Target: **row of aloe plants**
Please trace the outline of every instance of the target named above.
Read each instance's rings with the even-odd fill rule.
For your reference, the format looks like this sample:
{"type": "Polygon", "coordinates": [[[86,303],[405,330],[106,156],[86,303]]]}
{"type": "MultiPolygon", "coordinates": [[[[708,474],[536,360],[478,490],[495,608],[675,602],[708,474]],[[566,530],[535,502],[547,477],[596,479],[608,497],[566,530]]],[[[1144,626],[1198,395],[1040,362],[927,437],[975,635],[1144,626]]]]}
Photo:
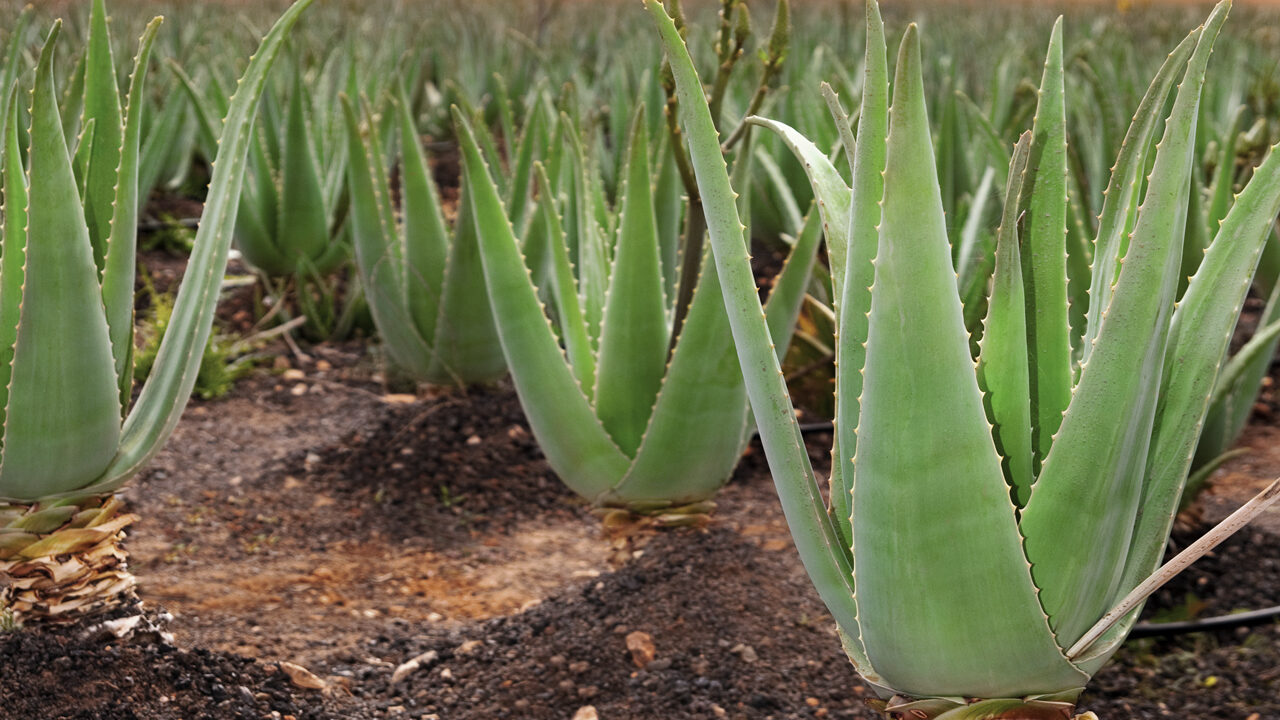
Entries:
{"type": "MultiPolygon", "coordinates": [[[[510,374],[539,443],[562,480],[593,504],[679,523],[706,512],[757,425],[801,556],[840,628],[847,652],[892,717],[1059,717],[1124,638],[1143,600],[1164,580],[1276,499],[1275,485],[1170,565],[1157,568],[1205,424],[1224,438],[1242,422],[1238,403],[1278,333],[1270,323],[1229,363],[1226,346],[1280,210],[1280,164],[1268,153],[1240,194],[1229,199],[1234,173],[1199,197],[1197,132],[1209,55],[1230,5],[1226,1],[1164,61],[1120,145],[1095,228],[1081,216],[1087,188],[1069,153],[1062,30],[1055,25],[1030,127],[1008,153],[1000,227],[988,237],[966,218],[955,244],[942,208],[957,186],[945,182],[948,124],[934,151],[917,29],[908,27],[897,61],[892,112],[883,22],[870,0],[857,129],[829,87],[825,95],[838,142],[828,152],[781,122],[725,113],[723,96],[750,32],[745,4],[723,3],[711,85],[703,86],[686,47],[679,10],[648,2],[669,62],[644,84],[666,110],[655,116],[640,102],[611,133],[586,133],[574,99],[533,92],[519,133],[510,107],[498,107],[506,154],[475,107],[450,108],[462,158],[461,192],[452,224],[421,143],[417,101],[403,84],[371,100],[356,95],[353,69],[331,62],[318,78],[340,105],[308,103],[296,60],[288,104],[268,100],[252,131],[267,72],[307,0],[297,3],[271,30],[228,104],[177,72],[197,113],[196,140],[216,161],[190,267],[151,378],[132,407],[133,282],[142,152],[142,89],[157,24],[147,26],[122,106],[101,1],[95,0],[87,50],[61,107],[54,88],[55,23],[38,58],[24,165],[15,80],[4,120],[4,250],[0,257],[0,313],[10,328],[0,486],[0,566],[5,607],[23,620],[62,619],[121,605],[133,594],[120,540],[131,521],[112,494],[148,461],[174,427],[194,380],[233,234],[247,259],[268,275],[320,276],[352,248],[358,282],[393,359],[427,382],[466,384],[510,374]],[[806,292],[816,285],[832,302],[836,421],[828,502],[810,466],[780,367],[806,292]],[[814,201],[807,216],[788,210],[796,238],[766,301],[762,303],[747,257],[756,160],[776,197],[786,197],[781,170],[753,148],[761,126],[802,161],[814,201]],[[813,271],[824,238],[828,271],[813,271]],[[904,595],[904,577],[924,588],[904,595]]],[[[787,54],[788,10],[780,3],[745,113],[758,112],[787,54]]],[[[1227,130],[1213,149],[1234,171],[1236,131],[1227,130]]],[[[987,171],[967,206],[979,215],[994,182],[987,171]]],[[[988,149],[1003,160],[998,132],[988,149]]]]}

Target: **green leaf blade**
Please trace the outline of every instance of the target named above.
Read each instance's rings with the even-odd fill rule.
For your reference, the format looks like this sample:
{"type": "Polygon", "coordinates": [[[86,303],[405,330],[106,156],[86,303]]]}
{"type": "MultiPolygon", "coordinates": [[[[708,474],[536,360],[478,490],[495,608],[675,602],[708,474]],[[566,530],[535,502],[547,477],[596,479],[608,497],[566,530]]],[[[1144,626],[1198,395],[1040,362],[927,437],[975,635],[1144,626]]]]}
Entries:
{"type": "Polygon", "coordinates": [[[546,318],[499,196],[465,117],[455,108],[452,115],[463,152],[464,186],[472,199],[486,282],[503,350],[511,365],[512,376],[531,427],[552,466],[570,488],[586,498],[596,498],[618,482],[630,466],[630,459],[617,448],[601,425],[569,367],[546,318]]]}
{"type": "Polygon", "coordinates": [[[99,292],[98,274],[58,110],[52,76],[53,51],[61,24],[56,21],[41,53],[33,92],[26,266],[4,431],[3,457],[0,461],[0,496],[31,500],[88,486],[110,463],[120,434],[120,404],[107,325],[99,292]]]}
{"type": "Polygon", "coordinates": [[[314,0],[297,0],[277,21],[265,37],[240,80],[224,123],[208,195],[194,243],[191,260],[177,295],[169,327],[159,348],[153,369],[137,401],[124,423],[119,451],[97,486],[106,489],[118,486],[138,471],[159,449],[175,428],[196,380],[208,338],[231,243],[239,201],[254,114],[268,74],[289,31],[314,0]]]}
{"type": "Polygon", "coordinates": [[[1085,678],[1062,655],[1041,609],[987,421],[969,347],[946,228],[924,100],[917,32],[913,24],[905,35],[898,59],[886,157],[885,193],[871,305],[853,484],[853,545],[860,627],[868,659],[885,682],[899,692],[929,696],[1017,697],[1078,687],[1085,678]]]}
{"type": "Polygon", "coordinates": [[[601,329],[595,397],[597,415],[623,452],[634,457],[645,431],[667,368],[668,325],[652,189],[650,185],[649,144],[642,113],[638,112],[632,126],[616,247],[601,329]]]}
{"type": "Polygon", "coordinates": [[[1025,301],[1018,228],[1018,200],[1027,168],[1030,149],[1030,136],[1025,133],[1015,147],[1010,164],[1003,219],[997,232],[995,270],[981,345],[979,364],[979,379],[984,388],[1005,476],[1013,490],[1016,504],[1023,508],[1030,495],[1034,475],[1032,431],[1029,399],[1030,387],[1025,301]]]}
{"type": "Polygon", "coordinates": [[[1180,270],[1182,231],[1179,218],[1185,215],[1195,121],[1208,57],[1226,13],[1226,3],[1216,8],[1199,39],[1170,114],[1151,174],[1151,180],[1126,254],[1124,266],[1098,336],[1052,450],[1043,467],[1020,522],[1044,606],[1063,645],[1073,643],[1109,609],[1110,599],[1119,588],[1142,491],[1140,483],[1149,451],[1168,332],[1180,270]],[[1090,538],[1091,553],[1079,552],[1079,538],[1090,538]]]}
{"type": "Polygon", "coordinates": [[[1071,398],[1072,368],[1068,315],[1066,233],[1067,167],[1062,40],[1062,17],[1054,25],[1044,69],[1034,124],[1027,179],[1023,187],[1027,217],[1022,258],[1022,275],[1029,289],[1025,297],[1028,305],[1026,319],[1027,328],[1034,455],[1037,468],[1047,455],[1071,398]]]}

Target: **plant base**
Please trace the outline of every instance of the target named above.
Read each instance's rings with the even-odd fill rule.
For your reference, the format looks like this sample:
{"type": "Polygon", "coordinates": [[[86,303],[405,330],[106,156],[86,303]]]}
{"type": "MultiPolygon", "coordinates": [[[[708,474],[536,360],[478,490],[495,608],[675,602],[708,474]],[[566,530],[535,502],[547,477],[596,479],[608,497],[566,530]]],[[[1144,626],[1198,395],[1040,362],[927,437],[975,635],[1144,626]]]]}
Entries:
{"type": "Polygon", "coordinates": [[[0,504],[0,581],[0,608],[6,609],[17,624],[70,622],[125,606],[136,601],[136,578],[127,570],[127,555],[122,546],[126,527],[136,521],[137,516],[119,513],[119,501],[112,497],[92,497],[57,506],[0,504]]]}
{"type": "Polygon", "coordinates": [[[1076,716],[1074,697],[1080,693],[1078,689],[1063,695],[1016,699],[974,699],[963,703],[955,699],[937,698],[917,699],[896,695],[886,700],[876,700],[867,702],[890,720],[1099,720],[1091,711],[1076,716]]]}

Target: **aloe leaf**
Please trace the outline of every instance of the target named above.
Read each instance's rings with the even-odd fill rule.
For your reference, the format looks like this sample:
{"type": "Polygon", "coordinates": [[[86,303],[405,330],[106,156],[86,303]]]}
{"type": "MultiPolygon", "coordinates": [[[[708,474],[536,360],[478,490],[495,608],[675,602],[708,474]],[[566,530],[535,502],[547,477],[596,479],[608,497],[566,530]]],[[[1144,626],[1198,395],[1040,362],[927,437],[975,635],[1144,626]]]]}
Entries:
{"type": "MultiPolygon", "coordinates": [[[[772,348],[768,326],[755,288],[736,202],[706,97],[688,51],[671,18],[656,0],[646,0],[645,5],[655,19],[676,84],[681,118],[689,140],[690,158],[695,170],[725,304],[747,390],[782,505],[799,554],[820,595],[845,634],[851,637],[850,648],[859,646],[859,633],[851,558],[828,515],[798,427],[777,356],[772,348]]],[[[876,677],[864,657],[860,666],[876,677]]]]}
{"type": "Polygon", "coordinates": [[[1071,398],[1072,368],[1069,336],[1066,255],[1066,233],[1067,171],[1062,43],[1062,21],[1060,16],[1052,32],[1039,94],[1027,175],[1020,204],[1027,212],[1026,226],[1021,242],[1027,246],[1021,256],[1025,281],[1031,289],[1027,294],[1027,327],[1034,457],[1038,468],[1048,453],[1071,398]]]}
{"type": "Polygon", "coordinates": [[[1123,252],[1121,247],[1132,227],[1131,217],[1135,214],[1141,195],[1151,137],[1164,109],[1169,93],[1196,46],[1202,30],[1197,29],[1187,36],[1169,55],[1155,76],[1141,101],[1123,141],[1106,191],[1094,246],[1087,323],[1081,346],[1082,364],[1086,363],[1096,344],[1103,314],[1110,303],[1123,252]]]}
{"type": "Polygon", "coordinates": [[[832,481],[833,512],[837,517],[842,535],[851,546],[852,492],[855,472],[853,462],[857,449],[857,433],[864,380],[862,372],[865,363],[872,287],[875,272],[873,261],[878,251],[889,123],[889,82],[886,44],[883,24],[877,2],[868,0],[865,72],[856,149],[854,153],[852,181],[852,205],[849,217],[848,246],[844,283],[834,296],[839,312],[836,352],[836,398],[832,481]]]}
{"type": "Polygon", "coordinates": [[[535,163],[542,216],[545,227],[545,240],[548,244],[551,268],[549,272],[550,292],[566,354],[574,375],[590,402],[595,385],[596,362],[587,328],[577,284],[569,258],[564,233],[546,169],[535,163]]]}
{"type": "Polygon", "coordinates": [[[511,367],[512,376],[531,427],[550,463],[570,488],[584,497],[598,497],[626,473],[631,460],[615,445],[598,419],[569,367],[539,301],[499,196],[467,121],[459,109],[451,109],[463,156],[464,186],[472,199],[486,283],[502,347],[511,367]]]}
{"type": "Polygon", "coordinates": [[[23,60],[23,52],[26,46],[28,29],[34,16],[34,6],[28,3],[22,10],[11,27],[7,44],[5,48],[3,64],[0,68],[0,87],[7,91],[16,84],[19,76],[26,69],[23,60]]]}
{"type": "Polygon", "coordinates": [[[22,300],[27,236],[27,183],[18,138],[18,87],[14,83],[8,92],[4,121],[4,132],[1,136],[3,163],[3,240],[0,244],[0,427],[4,427],[11,384],[12,363],[22,300]]]}
{"type": "MultiPolygon", "coordinates": [[[[503,376],[506,367],[486,290],[477,232],[476,208],[470,192],[464,187],[461,193],[457,222],[445,272],[433,346],[437,360],[448,375],[461,385],[470,380],[488,381],[503,376]]],[[[438,377],[435,372],[427,378],[438,377]]]]}
{"type": "Polygon", "coordinates": [[[288,32],[301,14],[314,0],[297,0],[271,28],[243,74],[224,123],[208,195],[184,280],[178,292],[170,322],[155,359],[153,369],[123,427],[119,451],[95,488],[106,490],[118,486],[139,470],[159,449],[175,428],[196,380],[209,334],[227,259],[239,200],[254,113],[269,71],[288,32]]]}
{"type": "Polygon", "coordinates": [[[570,251],[578,270],[579,291],[583,299],[583,307],[586,326],[594,348],[598,349],[608,284],[609,262],[604,233],[595,216],[593,194],[589,177],[587,161],[579,134],[565,121],[568,130],[570,154],[573,159],[574,183],[566,208],[566,214],[573,217],[573,233],[570,237],[570,251]],[[576,247],[576,257],[572,252],[576,247]]]}
{"type": "MultiPolygon", "coordinates": [[[[1200,267],[1174,313],[1165,374],[1160,390],[1151,453],[1148,460],[1122,591],[1127,592],[1157,566],[1171,527],[1221,363],[1227,352],[1230,339],[1275,216],[1280,212],[1280,154],[1273,148],[1225,218],[1200,267]]],[[[1222,377],[1239,371],[1229,365],[1222,377]]],[[[1264,330],[1262,343],[1268,343],[1264,330]]]]}
{"type": "Polygon", "coordinates": [[[199,129],[199,136],[206,153],[217,147],[218,125],[216,118],[216,112],[209,101],[202,95],[195,82],[183,68],[170,58],[169,67],[177,79],[189,101],[199,129]]]}
{"type": "MultiPolygon", "coordinates": [[[[709,498],[724,484],[741,454],[749,409],[714,266],[705,263],[686,319],[649,418],[631,469],[605,499],[634,505],[647,500],[659,500],[676,504],[695,502],[709,498]]],[[[666,339],[657,348],[665,361],[666,339]]]]}
{"type": "Polygon", "coordinates": [[[1091,355],[1085,366],[1055,443],[1038,477],[1021,522],[1041,599],[1064,646],[1073,642],[1106,611],[1120,584],[1143,489],[1134,479],[1141,476],[1147,462],[1180,263],[1181,239],[1179,217],[1184,216],[1197,110],[1207,62],[1228,6],[1223,2],[1210,17],[1187,67],[1157,152],[1149,186],[1125,258],[1125,263],[1091,355]],[[1081,553],[1077,547],[1080,538],[1091,538],[1092,553],[1081,553]],[[1099,445],[1099,436],[1112,440],[1099,445]]]}
{"type": "Polygon", "coordinates": [[[1205,210],[1205,200],[1203,190],[1205,183],[1204,174],[1199,162],[1194,162],[1188,179],[1186,191],[1188,195],[1186,216],[1182,221],[1182,232],[1183,244],[1179,286],[1179,298],[1186,289],[1187,284],[1202,260],[1212,238],[1209,234],[1205,210]]]}
{"type": "Polygon", "coordinates": [[[123,137],[122,116],[117,78],[110,43],[104,0],[94,0],[92,6],[85,74],[84,105],[84,121],[95,120],[93,148],[89,175],[86,181],[84,212],[93,246],[95,263],[101,272],[111,229],[112,209],[116,191],[116,170],[119,164],[123,137]]]}
{"type": "Polygon", "coordinates": [[[449,235],[440,204],[440,196],[421,145],[405,91],[401,88],[395,107],[399,128],[401,152],[402,204],[403,222],[405,285],[409,310],[418,333],[423,338],[435,338],[440,310],[445,269],[449,254],[449,235]]]}
{"type": "Polygon", "coordinates": [[[120,433],[120,405],[108,331],[97,280],[98,275],[58,111],[52,75],[53,55],[62,22],[56,20],[41,51],[33,94],[29,177],[28,222],[24,280],[4,430],[3,459],[0,463],[0,496],[31,500],[76,489],[92,482],[112,459],[120,433]]]}
{"type": "Polygon", "coordinates": [[[1003,217],[997,233],[994,275],[982,340],[978,370],[980,383],[985,391],[995,439],[1005,477],[1013,492],[1013,498],[1018,507],[1023,507],[1030,495],[1034,474],[1029,397],[1029,366],[1026,320],[1027,311],[1021,263],[1018,224],[1018,201],[1027,173],[1031,139],[1025,133],[1015,147],[1009,168],[1003,217]]]}
{"type": "Polygon", "coordinates": [[[842,287],[848,243],[848,235],[852,197],[851,191],[827,156],[799,132],[784,123],[754,116],[748,119],[748,123],[763,127],[775,133],[792,152],[804,168],[812,187],[815,199],[823,220],[823,227],[831,263],[833,288],[838,292],[838,288],[842,287]]]}
{"type": "Polygon", "coordinates": [[[172,167],[173,158],[177,157],[184,167],[175,175],[165,178],[167,183],[179,184],[185,179],[194,143],[194,136],[198,129],[195,122],[189,122],[188,112],[189,104],[186,98],[180,95],[171,95],[167,100],[162,111],[151,126],[140,151],[137,206],[139,211],[145,206],[150,192],[160,181],[161,174],[172,167]]]}
{"type": "MultiPolygon", "coordinates": [[[[1210,405],[1192,464],[1193,468],[1201,467],[1228,449],[1238,439],[1248,420],[1277,350],[1277,330],[1280,326],[1280,291],[1273,290],[1260,318],[1258,328],[1248,342],[1238,350],[1222,370],[1215,383],[1210,405]]],[[[1255,288],[1257,284],[1257,276],[1262,270],[1261,265],[1255,276],[1255,288]]],[[[1184,491],[1185,498],[1189,491],[1184,491]]]]}
{"type": "Polygon", "coordinates": [[[85,122],[83,132],[77,137],[72,159],[73,171],[78,193],[82,203],[85,202],[89,175],[91,171],[94,135],[94,130],[96,123],[96,119],[90,119],[85,122]]]}
{"type": "Polygon", "coordinates": [[[351,195],[353,239],[357,268],[373,317],[393,360],[417,376],[426,376],[435,360],[435,353],[419,331],[408,304],[404,273],[404,262],[391,205],[391,200],[376,126],[370,126],[370,138],[362,138],[358,119],[351,99],[344,95],[341,100],[350,148],[348,170],[351,195]]]}
{"type": "MultiPolygon", "coordinates": [[[[284,143],[281,149],[282,156],[279,194],[276,210],[275,236],[272,243],[282,256],[285,264],[281,269],[291,273],[297,269],[300,257],[314,262],[324,254],[330,244],[328,214],[323,193],[319,164],[315,156],[313,139],[303,102],[305,90],[300,70],[296,70],[287,113],[284,143]]],[[[276,268],[263,268],[269,272],[280,274],[276,268]]],[[[325,272],[330,268],[316,266],[318,271],[325,272]]]]}
{"type": "Polygon", "coordinates": [[[633,121],[621,195],[622,201],[616,249],[602,323],[594,397],[597,415],[623,452],[634,457],[649,420],[665,372],[669,329],[666,320],[666,307],[648,159],[649,145],[641,107],[633,121]]]}
{"type": "MultiPolygon", "coordinates": [[[[507,192],[506,203],[511,213],[513,225],[521,236],[528,222],[531,191],[534,182],[533,163],[538,157],[538,153],[546,146],[539,142],[542,114],[534,111],[529,117],[517,145],[511,173],[512,177],[507,192]]],[[[503,133],[510,143],[514,136],[510,134],[513,130],[507,129],[503,133]]],[[[509,104],[503,116],[507,117],[510,112],[509,104]]],[[[515,122],[509,118],[503,122],[515,122]]]]}
{"type": "Polygon", "coordinates": [[[884,177],[885,191],[869,323],[853,483],[853,542],[859,616],[877,621],[861,623],[864,646],[878,673],[896,690],[916,695],[965,695],[1011,697],[1081,684],[1085,678],[1062,656],[1039,604],[998,457],[988,426],[970,352],[949,245],[925,105],[917,30],[913,24],[905,34],[897,63],[884,177]],[[946,591],[901,592],[904,584],[946,591]],[[919,338],[929,338],[929,352],[921,352],[919,338]]]}
{"type": "MultiPolygon", "coordinates": [[[[984,171],[970,204],[966,219],[959,235],[959,242],[956,251],[955,267],[960,277],[959,282],[962,292],[986,279],[986,275],[981,273],[984,263],[977,258],[979,243],[988,229],[984,223],[987,205],[991,196],[995,175],[995,168],[988,166],[984,171]]],[[[966,305],[966,317],[969,312],[966,305]]],[[[1013,199],[1016,205],[1016,195],[1013,199]]]]}
{"type": "Polygon", "coordinates": [[[1101,618],[1068,652],[1073,657],[1081,655],[1095,642],[1121,623],[1141,606],[1150,595],[1198,559],[1208,554],[1211,550],[1241,529],[1280,498],[1280,480],[1276,480],[1208,532],[1150,575],[1101,618]]]}
{"type": "Polygon", "coordinates": [[[156,18],[148,24],[140,41],[129,89],[123,142],[115,194],[114,207],[102,273],[102,298],[109,330],[122,411],[130,401],[133,377],[134,292],[137,240],[139,154],[141,130],[141,120],[148,64],[153,43],[162,19],[156,18]]]}
{"type": "Polygon", "coordinates": [[[1234,189],[1236,153],[1241,121],[1246,108],[1242,105],[1236,108],[1227,127],[1220,140],[1221,146],[1217,160],[1217,166],[1212,184],[1210,188],[1209,204],[1207,209],[1206,226],[1211,237],[1216,235],[1234,200],[1234,189]]]}
{"type": "MultiPolygon", "coordinates": [[[[85,105],[85,84],[87,53],[82,53],[77,59],[75,65],[63,94],[64,101],[61,108],[61,115],[68,144],[72,142],[72,138],[80,136],[83,132],[82,116],[85,105]]],[[[19,69],[15,68],[15,79],[19,69]]],[[[29,141],[29,137],[25,137],[21,140],[29,141]]]]}
{"type": "Polygon", "coordinates": [[[659,154],[661,165],[655,180],[655,207],[664,281],[665,296],[674,304],[676,298],[676,288],[680,263],[681,230],[685,206],[684,191],[673,154],[668,143],[663,141],[659,154]]]}
{"type": "Polygon", "coordinates": [[[817,250],[823,237],[822,227],[815,221],[812,208],[781,270],[776,277],[764,306],[766,318],[776,355],[780,362],[784,360],[792,340],[796,325],[817,260],[817,250]]]}
{"type": "Polygon", "coordinates": [[[787,233],[797,232],[803,223],[803,215],[792,191],[776,161],[764,148],[755,147],[752,156],[753,162],[759,166],[763,175],[763,181],[771,191],[769,195],[774,198],[774,203],[780,215],[779,221],[787,233]]]}

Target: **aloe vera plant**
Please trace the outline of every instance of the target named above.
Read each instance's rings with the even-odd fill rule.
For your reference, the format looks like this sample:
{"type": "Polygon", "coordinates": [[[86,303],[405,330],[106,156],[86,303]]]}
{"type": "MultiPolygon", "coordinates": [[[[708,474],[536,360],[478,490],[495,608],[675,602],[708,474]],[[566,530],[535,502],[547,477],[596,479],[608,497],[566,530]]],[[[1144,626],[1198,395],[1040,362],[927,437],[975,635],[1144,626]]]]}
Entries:
{"type": "MultiPolygon", "coordinates": [[[[93,201],[89,184],[83,205],[55,96],[52,65],[61,23],[57,20],[45,41],[35,73],[27,167],[23,167],[17,133],[17,87],[8,92],[3,137],[4,224],[0,258],[0,374],[3,378],[3,443],[0,454],[0,604],[20,622],[64,620],[129,603],[135,583],[120,544],[125,530],[137,517],[123,512],[114,492],[147,463],[173,431],[191,391],[209,333],[231,239],[254,114],[267,74],[288,32],[312,0],[299,0],[274,26],[249,64],[227,114],[206,205],[189,265],[149,380],[131,409],[135,255],[141,102],[149,55],[161,19],[152,20],[140,42],[115,156],[119,167],[108,202],[93,201]],[[113,207],[100,248],[93,243],[91,203],[95,214],[113,207]]],[[[116,79],[106,71],[110,54],[90,53],[86,82],[108,97],[116,79]]],[[[113,121],[97,117],[95,127],[104,128],[113,121]]],[[[106,135],[95,134],[96,148],[106,135]]]]}
{"type": "Polygon", "coordinates": [[[349,145],[349,177],[357,267],[379,332],[393,360],[414,377],[435,384],[464,385],[494,380],[505,374],[506,368],[485,289],[473,216],[475,210],[470,194],[463,191],[452,236],[446,226],[444,209],[416,129],[406,94],[401,92],[394,109],[400,152],[402,222],[397,222],[387,169],[394,163],[384,155],[384,144],[370,112],[365,114],[367,133],[362,135],[360,120],[350,98],[342,98],[349,145]]]}
{"type": "MultiPolygon", "coordinates": [[[[544,288],[537,286],[469,121],[455,108],[454,120],[462,151],[464,187],[479,242],[485,280],[501,345],[530,425],[553,469],[570,488],[597,506],[655,515],[664,523],[680,523],[708,511],[707,501],[725,483],[749,439],[750,411],[720,295],[718,272],[705,261],[682,327],[673,339],[675,317],[666,287],[674,286],[676,268],[663,265],[655,200],[650,144],[643,111],[636,113],[629,136],[617,208],[607,210],[606,223],[598,224],[587,161],[579,151],[567,151],[577,159],[553,160],[572,180],[558,192],[547,169],[535,163],[538,203],[531,220],[547,244],[544,288]],[[571,263],[566,227],[572,224],[577,263],[571,263]],[[550,299],[543,308],[540,290],[550,299]]],[[[769,300],[769,323],[779,352],[785,351],[821,235],[814,231],[794,251],[769,300]]],[[[575,138],[571,122],[563,118],[561,131],[575,138]]]]}
{"type": "Polygon", "coordinates": [[[747,387],[784,511],[803,562],[839,627],[846,651],[892,718],[1061,718],[1069,716],[1081,688],[1121,644],[1147,594],[1280,496],[1277,482],[1169,564],[1158,568],[1220,363],[1271,223],[1280,209],[1280,153],[1272,151],[1232,207],[1181,300],[1175,305],[1196,113],[1209,55],[1230,6],[1224,2],[1168,56],[1139,107],[1113,171],[1094,248],[1093,290],[1080,362],[1070,353],[1065,260],[1065,142],[1060,26],[1052,34],[1033,128],[1014,148],[982,343],[974,361],[949,248],[924,97],[918,33],[913,24],[904,35],[897,62],[891,111],[883,25],[875,1],[868,1],[866,73],[857,137],[844,133],[854,183],[844,186],[820,152],[808,169],[831,226],[848,227],[845,237],[829,237],[832,258],[840,258],[837,417],[829,506],[810,465],[750,276],[734,194],[694,67],[672,21],[654,0],[647,0],[673,69],[722,287],[747,387]],[[1177,75],[1182,74],[1159,144],[1150,143],[1177,75]]]}

